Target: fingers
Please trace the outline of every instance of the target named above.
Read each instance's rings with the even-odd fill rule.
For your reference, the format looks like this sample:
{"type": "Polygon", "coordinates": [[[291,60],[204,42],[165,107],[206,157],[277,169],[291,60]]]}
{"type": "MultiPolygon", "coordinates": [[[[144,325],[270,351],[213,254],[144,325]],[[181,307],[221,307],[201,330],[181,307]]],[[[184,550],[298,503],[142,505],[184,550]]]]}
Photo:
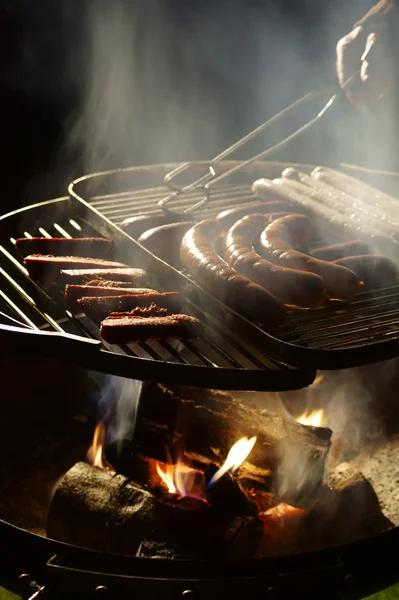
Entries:
{"type": "Polygon", "coordinates": [[[339,40],[336,49],[336,65],[339,84],[342,86],[347,79],[360,68],[360,58],[364,51],[367,35],[361,26],[359,26],[339,40]]]}
{"type": "Polygon", "coordinates": [[[386,26],[379,26],[372,32],[364,30],[360,25],[340,40],[337,45],[337,76],[341,87],[346,80],[360,69],[360,76],[357,84],[351,86],[347,95],[351,102],[359,106],[371,106],[391,88],[393,80],[392,58],[389,53],[387,30],[386,26]]]}

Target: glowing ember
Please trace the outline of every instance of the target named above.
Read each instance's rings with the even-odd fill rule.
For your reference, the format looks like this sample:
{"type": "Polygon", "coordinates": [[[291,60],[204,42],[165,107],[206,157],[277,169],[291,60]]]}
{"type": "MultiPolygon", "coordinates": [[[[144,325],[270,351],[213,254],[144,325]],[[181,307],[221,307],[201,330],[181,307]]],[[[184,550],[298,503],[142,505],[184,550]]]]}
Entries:
{"type": "Polygon", "coordinates": [[[262,554],[269,555],[271,549],[274,553],[277,548],[287,547],[297,534],[304,523],[304,519],[308,512],[307,510],[294,507],[283,502],[263,512],[259,512],[259,516],[263,523],[265,533],[262,544],[262,554]]]}
{"type": "Polygon", "coordinates": [[[297,420],[300,423],[304,425],[317,427],[321,427],[323,422],[324,416],[324,409],[316,410],[311,412],[307,411],[300,416],[297,420]]]}
{"type": "Polygon", "coordinates": [[[225,474],[230,471],[234,473],[249,455],[256,441],[256,435],[250,439],[243,437],[234,444],[230,450],[224,464],[214,475],[209,483],[209,486],[213,484],[225,474]]]}
{"type": "Polygon", "coordinates": [[[192,468],[181,462],[179,462],[175,465],[165,465],[162,467],[160,463],[157,463],[156,470],[161,479],[168,489],[170,494],[176,494],[179,499],[186,497],[196,498],[200,500],[206,501],[203,491],[204,477],[203,472],[192,468]]]}
{"type": "Polygon", "coordinates": [[[319,373],[314,380],[310,387],[314,387],[320,384],[325,378],[325,374],[323,373],[319,373]]]}
{"type": "Polygon", "coordinates": [[[260,514],[264,517],[268,517],[272,518],[285,519],[300,518],[307,514],[308,511],[306,509],[298,508],[292,506],[286,503],[282,502],[260,514]]]}
{"type": "Polygon", "coordinates": [[[106,468],[103,459],[103,449],[105,438],[105,427],[103,423],[99,422],[96,426],[91,447],[89,449],[86,456],[86,460],[91,464],[98,467],[102,468],[106,468]]]}

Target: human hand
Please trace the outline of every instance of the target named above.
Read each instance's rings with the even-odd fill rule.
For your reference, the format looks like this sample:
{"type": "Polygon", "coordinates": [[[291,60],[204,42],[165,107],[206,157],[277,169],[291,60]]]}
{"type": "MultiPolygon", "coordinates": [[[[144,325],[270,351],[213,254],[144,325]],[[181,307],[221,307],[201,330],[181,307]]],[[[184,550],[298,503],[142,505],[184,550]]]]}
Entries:
{"type": "Polygon", "coordinates": [[[341,86],[355,73],[359,70],[359,77],[356,83],[351,84],[347,95],[351,102],[360,107],[366,107],[370,108],[391,89],[394,80],[393,71],[393,58],[389,51],[389,40],[387,26],[386,24],[375,25],[372,30],[359,26],[339,40],[336,48],[337,68],[338,81],[341,86]]]}

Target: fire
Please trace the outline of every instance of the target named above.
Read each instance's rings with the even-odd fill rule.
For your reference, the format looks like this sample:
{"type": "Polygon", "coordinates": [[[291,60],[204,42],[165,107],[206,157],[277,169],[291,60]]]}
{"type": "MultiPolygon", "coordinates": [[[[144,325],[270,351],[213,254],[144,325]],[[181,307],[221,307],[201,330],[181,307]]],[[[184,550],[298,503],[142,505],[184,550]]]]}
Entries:
{"type": "Polygon", "coordinates": [[[161,479],[167,488],[170,494],[175,494],[178,499],[189,497],[204,501],[206,500],[203,491],[204,479],[204,475],[202,471],[194,469],[182,462],[178,462],[176,465],[166,464],[162,467],[160,463],[157,463],[156,470],[161,479]]]}
{"type": "Polygon", "coordinates": [[[210,482],[209,485],[213,484],[229,471],[234,473],[245,460],[253,449],[257,438],[255,436],[251,438],[244,437],[237,441],[232,447],[229,452],[225,462],[219,470],[215,473],[210,482]]]}
{"type": "Polygon", "coordinates": [[[324,419],[324,409],[316,410],[310,412],[306,410],[297,420],[298,422],[304,425],[317,427],[321,427],[324,419]]]}
{"type": "Polygon", "coordinates": [[[270,550],[276,551],[280,547],[286,547],[293,540],[304,523],[304,520],[309,510],[294,507],[286,503],[282,502],[277,505],[265,511],[259,513],[259,516],[263,523],[265,535],[262,544],[262,554],[270,555],[270,550]]]}
{"type": "Polygon", "coordinates": [[[105,426],[101,421],[96,426],[94,433],[92,444],[87,453],[86,458],[89,463],[95,466],[102,468],[106,468],[103,459],[103,449],[105,438],[105,426]]]}

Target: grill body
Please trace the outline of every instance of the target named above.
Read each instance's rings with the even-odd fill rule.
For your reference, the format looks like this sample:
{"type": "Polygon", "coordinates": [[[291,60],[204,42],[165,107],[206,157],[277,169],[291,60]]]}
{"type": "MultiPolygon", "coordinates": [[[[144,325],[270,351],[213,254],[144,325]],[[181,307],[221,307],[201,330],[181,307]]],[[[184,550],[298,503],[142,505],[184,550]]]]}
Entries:
{"type": "Polygon", "coordinates": [[[0,219],[0,309],[3,314],[27,325],[27,330],[0,329],[0,339],[11,350],[22,352],[42,352],[48,355],[60,355],[66,360],[107,373],[136,379],[220,389],[285,390],[301,388],[310,384],[316,375],[313,368],[295,369],[268,358],[268,340],[260,330],[231,311],[226,322],[226,309],[208,295],[201,306],[189,299],[190,293],[186,280],[180,274],[154,258],[156,270],[157,285],[160,289],[181,291],[190,312],[203,320],[207,325],[205,335],[200,340],[180,342],[146,342],[118,347],[103,343],[95,326],[83,315],[72,315],[65,310],[62,292],[54,286],[42,288],[30,279],[20,257],[16,253],[13,241],[16,237],[37,235],[74,237],[100,235],[110,236],[120,249],[119,257],[122,261],[145,267],[148,263],[149,253],[88,206],[73,199],[60,198],[11,213],[0,219]],[[263,345],[256,344],[247,333],[251,329],[263,345]],[[58,336],[42,334],[58,333],[58,336]]]}
{"type": "MultiPolygon", "coordinates": [[[[253,328],[247,332],[256,345],[277,361],[303,368],[311,366],[318,369],[340,369],[391,358],[399,354],[399,282],[393,281],[383,287],[358,294],[355,300],[348,304],[332,302],[311,310],[291,310],[280,326],[268,332],[253,328]]],[[[114,225],[132,215],[149,214],[159,211],[157,204],[166,194],[163,178],[175,165],[161,165],[161,166],[124,169],[87,176],[70,185],[71,196],[87,205],[114,225]]],[[[222,210],[256,200],[251,194],[251,186],[254,180],[261,177],[276,178],[288,166],[297,167],[308,173],[315,167],[309,166],[267,162],[257,162],[231,176],[228,183],[221,184],[213,191],[208,203],[194,213],[199,218],[213,218],[222,210]]],[[[203,195],[200,191],[195,191],[175,200],[169,208],[180,212],[198,202],[203,195]]],[[[323,229],[322,238],[312,240],[314,247],[346,240],[344,231],[340,239],[323,229]]],[[[199,163],[186,174],[181,183],[185,183],[207,171],[207,165],[199,163]]],[[[224,161],[219,168],[219,172],[227,171],[238,163],[234,161],[224,161]]]]}

